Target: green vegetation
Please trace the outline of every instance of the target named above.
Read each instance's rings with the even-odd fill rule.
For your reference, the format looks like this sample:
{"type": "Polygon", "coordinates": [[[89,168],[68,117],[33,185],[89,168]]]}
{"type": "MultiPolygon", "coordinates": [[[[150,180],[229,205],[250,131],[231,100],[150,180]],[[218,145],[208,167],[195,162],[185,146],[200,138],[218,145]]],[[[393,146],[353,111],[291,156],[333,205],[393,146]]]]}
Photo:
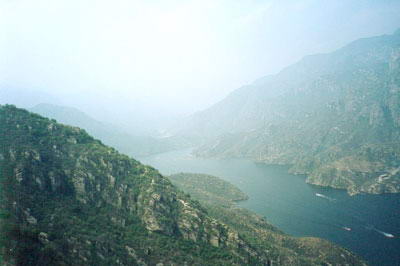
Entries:
{"type": "MultiPolygon", "coordinates": [[[[269,261],[280,262],[294,261],[293,265],[310,265],[323,263],[346,262],[362,265],[361,261],[346,250],[328,244],[332,254],[344,256],[316,259],[307,253],[301,255],[294,251],[283,251],[271,241],[250,239],[250,236],[238,234],[232,221],[232,227],[226,222],[218,221],[197,201],[180,191],[156,170],[124,155],[94,139],[81,129],[59,124],[54,121],[12,106],[0,106],[1,217],[1,245],[2,265],[156,265],[161,262],[165,265],[266,265],[269,261]],[[270,255],[268,246],[275,246],[280,257],[270,255]]],[[[319,247],[315,246],[313,252],[319,252],[319,247]]]]}
{"type": "Polygon", "coordinates": [[[347,263],[351,265],[356,265],[361,262],[354,258],[350,261],[344,260],[342,256],[347,256],[349,251],[341,249],[322,239],[308,237],[304,238],[295,238],[287,235],[268,223],[265,219],[254,213],[245,209],[236,207],[231,200],[236,200],[238,196],[243,199],[245,194],[233,185],[216,177],[207,175],[184,173],[174,175],[170,176],[171,180],[175,184],[185,192],[190,194],[193,199],[199,200],[201,204],[205,207],[210,216],[224,223],[234,230],[248,243],[258,252],[267,252],[270,260],[279,265],[325,265],[327,261],[334,261],[338,266],[347,263]],[[222,189],[221,192],[213,186],[208,186],[205,184],[214,184],[222,189]],[[216,199],[218,200],[209,200],[209,198],[216,199]]]}
{"type": "Polygon", "coordinates": [[[203,174],[179,173],[180,174],[175,174],[168,177],[174,185],[175,185],[180,189],[189,194],[197,200],[210,204],[216,204],[225,206],[229,207],[236,201],[240,201],[248,199],[248,196],[241,191],[236,187],[229,183],[217,177],[203,174]]]}

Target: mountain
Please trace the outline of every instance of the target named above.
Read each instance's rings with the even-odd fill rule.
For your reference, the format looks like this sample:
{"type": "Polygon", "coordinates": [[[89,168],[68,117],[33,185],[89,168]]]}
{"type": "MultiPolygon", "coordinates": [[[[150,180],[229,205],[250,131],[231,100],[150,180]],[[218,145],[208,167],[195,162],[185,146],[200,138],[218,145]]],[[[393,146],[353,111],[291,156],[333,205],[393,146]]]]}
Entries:
{"type": "Polygon", "coordinates": [[[83,112],[75,108],[41,103],[28,110],[50,118],[55,119],[61,123],[76,126],[85,129],[90,134],[99,139],[107,145],[114,147],[119,151],[135,157],[146,156],[151,154],[160,153],[176,149],[182,146],[171,138],[165,138],[161,139],[148,136],[139,136],[126,133],[121,129],[116,126],[97,121],[83,112]]]}
{"type": "Polygon", "coordinates": [[[190,117],[175,131],[176,135],[190,136],[202,141],[203,145],[195,152],[198,156],[211,157],[239,157],[270,164],[285,164],[291,166],[290,172],[307,175],[307,183],[343,189],[347,189],[350,194],[363,193],[392,193],[400,191],[400,29],[393,34],[361,39],[331,53],[308,56],[297,63],[284,69],[278,74],[261,78],[252,84],[238,89],[223,100],[205,111],[197,113],[190,117]]]}
{"type": "Polygon", "coordinates": [[[34,106],[43,102],[50,102],[60,104],[62,104],[62,101],[56,97],[50,94],[37,90],[25,88],[10,86],[4,84],[0,84],[0,104],[13,104],[22,108],[30,108],[34,106]]]}
{"type": "Polygon", "coordinates": [[[81,129],[64,125],[13,106],[0,106],[0,161],[1,165],[0,200],[0,236],[1,265],[273,265],[365,265],[361,260],[344,249],[318,239],[303,239],[285,242],[288,237],[280,232],[271,238],[264,237],[258,246],[231,227],[209,215],[204,207],[188,195],[180,191],[156,170],[124,155],[96,140],[81,129]]]}
{"type": "MultiPolygon", "coordinates": [[[[326,241],[311,237],[305,237],[297,238],[285,235],[281,231],[270,224],[262,217],[246,209],[242,208],[236,206],[235,202],[247,199],[247,195],[243,193],[240,189],[226,181],[218,177],[201,174],[187,173],[180,173],[169,176],[172,183],[185,192],[190,194],[193,199],[199,200],[201,204],[205,207],[210,216],[222,222],[240,233],[243,238],[254,246],[264,248],[268,246],[270,250],[269,254],[279,253],[283,250],[293,250],[299,254],[305,253],[314,258],[330,257],[335,262],[334,265],[340,265],[334,257],[335,253],[329,253],[328,249],[331,245],[326,241]],[[318,250],[314,247],[322,247],[318,250]]],[[[293,265],[294,261],[288,261],[284,262],[279,262],[276,264],[293,265]]]]}

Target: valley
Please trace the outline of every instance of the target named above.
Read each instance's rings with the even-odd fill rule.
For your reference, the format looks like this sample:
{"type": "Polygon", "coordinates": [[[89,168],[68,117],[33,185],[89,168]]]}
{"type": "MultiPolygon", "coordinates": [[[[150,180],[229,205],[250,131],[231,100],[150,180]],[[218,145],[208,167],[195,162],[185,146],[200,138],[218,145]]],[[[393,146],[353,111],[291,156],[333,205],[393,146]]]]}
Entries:
{"type": "MultiPolygon", "coordinates": [[[[141,162],[155,166],[164,176],[182,172],[204,173],[208,175],[217,176],[237,187],[249,197],[247,200],[237,202],[236,206],[249,210],[264,218],[275,227],[290,235],[301,237],[311,236],[326,239],[347,248],[363,257],[371,265],[385,265],[389,266],[400,260],[398,252],[400,247],[399,234],[400,217],[398,210],[400,203],[400,194],[392,194],[375,195],[367,194],[349,196],[346,191],[321,187],[304,183],[306,176],[287,174],[288,168],[283,166],[270,166],[243,159],[226,159],[200,158],[193,156],[191,149],[186,149],[140,158],[141,162]],[[395,238],[389,238],[370,228],[370,225],[383,232],[394,234],[395,238]],[[345,228],[351,228],[350,232],[345,228]],[[320,197],[315,194],[324,195],[320,197]]],[[[180,186],[184,191],[191,192],[190,187],[180,186]]],[[[198,193],[198,189],[192,194],[194,199],[198,193]]],[[[197,182],[192,182],[189,186],[193,186],[197,182]]],[[[197,199],[205,199],[197,195],[197,199]]]]}
{"type": "Polygon", "coordinates": [[[400,264],[400,1],[308,1],[227,1],[82,1],[18,0],[1,2],[0,66],[0,266],[353,266],[392,266],[400,264]]]}
{"type": "MultiPolygon", "coordinates": [[[[0,185],[1,235],[0,248],[2,265],[157,265],[268,265],[272,264],[315,265],[331,263],[365,265],[362,259],[347,250],[322,239],[310,238],[293,238],[279,232],[263,220],[261,229],[241,228],[233,221],[224,224],[223,218],[210,215],[205,207],[175,187],[169,180],[152,167],[144,165],[95,139],[79,128],[65,125],[11,105],[0,106],[0,137],[1,181],[0,185]],[[263,236],[254,240],[255,230],[263,230],[263,236]]],[[[208,177],[214,182],[237,194],[238,190],[212,177],[208,177]]],[[[255,222],[260,219],[254,216],[255,222]]]]}

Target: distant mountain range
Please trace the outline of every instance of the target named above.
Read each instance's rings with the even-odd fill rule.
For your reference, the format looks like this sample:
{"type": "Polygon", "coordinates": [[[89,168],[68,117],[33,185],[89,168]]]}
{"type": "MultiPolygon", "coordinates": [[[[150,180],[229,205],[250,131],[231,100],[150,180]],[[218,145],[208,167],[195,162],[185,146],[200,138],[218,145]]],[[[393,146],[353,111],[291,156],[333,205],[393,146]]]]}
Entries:
{"type": "Polygon", "coordinates": [[[17,87],[11,86],[0,83],[0,104],[13,104],[21,108],[30,108],[41,103],[50,103],[59,105],[63,105],[62,100],[52,95],[39,90],[17,87]]]}
{"type": "MultiPolygon", "coordinates": [[[[178,189],[156,170],[124,155],[112,148],[106,146],[79,128],[60,124],[55,121],[13,106],[0,106],[0,265],[141,265],[354,265],[366,265],[361,259],[350,252],[327,241],[312,237],[298,238],[290,237],[275,229],[262,218],[243,210],[237,212],[223,207],[213,206],[210,210],[211,214],[197,201],[178,189]]],[[[200,178],[196,175],[180,175],[174,180],[188,189],[188,179],[197,178],[198,188],[194,189],[200,197],[206,193],[226,203],[243,196],[241,192],[215,177],[200,178]],[[217,185],[225,197],[214,190],[217,185]]]]}
{"type": "Polygon", "coordinates": [[[250,85],[239,88],[219,103],[204,111],[194,114],[176,128],[173,134],[191,138],[204,144],[194,152],[197,156],[212,157],[239,157],[269,164],[286,164],[291,166],[290,172],[307,175],[307,182],[318,185],[347,189],[350,194],[363,193],[392,193],[400,191],[400,29],[393,34],[356,40],[348,45],[331,53],[307,56],[297,63],[283,69],[280,73],[262,78],[250,85]]]}
{"type": "Polygon", "coordinates": [[[146,156],[152,154],[159,153],[180,148],[183,144],[172,138],[162,138],[162,139],[149,136],[137,136],[127,133],[118,127],[118,126],[97,121],[83,112],[75,108],[50,104],[39,104],[34,107],[29,109],[30,111],[56,120],[61,123],[76,126],[85,129],[90,134],[99,139],[107,145],[109,145],[115,148],[121,152],[136,157],[146,156]]]}

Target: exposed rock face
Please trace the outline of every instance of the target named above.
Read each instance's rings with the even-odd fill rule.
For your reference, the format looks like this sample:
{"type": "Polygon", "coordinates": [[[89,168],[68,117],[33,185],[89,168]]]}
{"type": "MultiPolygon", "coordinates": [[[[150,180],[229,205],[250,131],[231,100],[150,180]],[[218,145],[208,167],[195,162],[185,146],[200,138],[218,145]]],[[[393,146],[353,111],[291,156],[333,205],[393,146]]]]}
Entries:
{"type": "MultiPolygon", "coordinates": [[[[151,167],[145,166],[92,138],[81,129],[65,126],[12,106],[0,106],[1,202],[1,251],[4,265],[198,265],[241,265],[252,264],[263,265],[269,261],[268,254],[261,250],[256,250],[235,231],[226,225],[210,217],[202,206],[187,195],[177,190],[168,180],[151,167]]],[[[363,263],[349,253],[345,260],[363,263]]]]}
{"type": "Polygon", "coordinates": [[[269,164],[287,164],[292,166],[291,172],[306,174],[310,183],[347,189],[352,194],[360,192],[376,193],[399,192],[400,176],[389,174],[400,165],[400,35],[397,31],[394,35],[387,35],[358,40],[332,53],[309,56],[297,63],[282,70],[279,74],[261,79],[249,86],[238,89],[222,101],[209,109],[196,114],[185,123],[177,134],[197,136],[199,131],[206,136],[203,140],[205,144],[195,151],[195,155],[207,157],[242,157],[269,164]],[[390,181],[376,183],[383,173],[391,176],[390,181]],[[355,165],[348,164],[346,160],[353,161],[355,165]]]}

